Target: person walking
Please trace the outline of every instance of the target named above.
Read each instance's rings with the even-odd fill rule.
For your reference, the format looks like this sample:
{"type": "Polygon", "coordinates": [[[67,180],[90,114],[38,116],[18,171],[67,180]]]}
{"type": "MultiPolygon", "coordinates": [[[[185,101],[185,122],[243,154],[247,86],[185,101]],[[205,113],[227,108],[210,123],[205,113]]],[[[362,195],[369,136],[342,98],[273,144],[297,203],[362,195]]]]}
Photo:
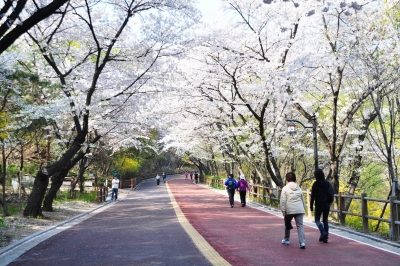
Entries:
{"type": "Polygon", "coordinates": [[[161,179],[160,175],[157,174],[156,177],[156,182],[158,186],[160,183],[160,177],[161,179]]]}
{"type": "Polygon", "coordinates": [[[185,179],[188,179],[188,171],[185,171],[185,179]]]}
{"type": "Polygon", "coordinates": [[[305,237],[303,223],[303,217],[305,213],[305,207],[303,193],[301,189],[296,182],[296,175],[292,172],[288,172],[286,176],[287,185],[282,189],[281,193],[280,204],[282,213],[284,217],[285,230],[284,231],[284,237],[281,243],[285,245],[290,245],[290,230],[293,229],[291,222],[294,217],[298,234],[299,245],[301,249],[305,249],[305,237]]]}
{"type": "Polygon", "coordinates": [[[224,184],[225,184],[229,198],[229,202],[232,209],[234,206],[234,199],[235,191],[237,188],[237,181],[234,179],[233,174],[229,174],[228,179],[226,180],[224,184]]]}
{"type": "Polygon", "coordinates": [[[164,184],[165,182],[166,184],[166,180],[167,176],[165,172],[163,172],[162,176],[164,184]]]}
{"type": "Polygon", "coordinates": [[[193,177],[193,172],[189,172],[191,173],[189,174],[192,181],[193,177]]]}
{"type": "Polygon", "coordinates": [[[199,177],[199,176],[197,172],[194,173],[195,182],[197,185],[199,177]]]}
{"type": "Polygon", "coordinates": [[[328,216],[330,211],[330,207],[334,197],[334,192],[332,186],[329,182],[325,180],[325,176],[323,171],[321,169],[317,169],[314,173],[315,181],[312,186],[311,195],[310,206],[310,210],[313,211],[313,206],[315,201],[315,210],[314,219],[317,226],[320,231],[319,241],[324,243],[328,243],[329,231],[328,216]],[[320,218],[322,213],[322,219],[323,223],[321,223],[320,218]]]}
{"type": "Polygon", "coordinates": [[[248,183],[245,179],[245,177],[242,173],[240,176],[240,180],[238,182],[238,189],[240,196],[241,203],[242,207],[245,207],[246,205],[246,193],[247,189],[249,192],[250,190],[248,183]]]}
{"type": "Polygon", "coordinates": [[[118,190],[120,181],[117,176],[114,176],[113,180],[112,181],[112,193],[111,200],[115,200],[116,202],[118,195],[118,190]]]}

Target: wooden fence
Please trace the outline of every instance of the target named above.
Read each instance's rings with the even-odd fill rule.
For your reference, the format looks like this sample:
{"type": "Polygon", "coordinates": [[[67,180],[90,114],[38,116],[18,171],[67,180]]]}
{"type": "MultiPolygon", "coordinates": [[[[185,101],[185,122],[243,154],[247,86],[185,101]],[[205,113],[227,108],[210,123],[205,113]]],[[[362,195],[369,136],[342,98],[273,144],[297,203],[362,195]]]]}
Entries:
{"type": "MultiPolygon", "coordinates": [[[[367,197],[365,193],[360,196],[356,196],[344,195],[341,191],[339,194],[335,194],[335,199],[339,204],[337,209],[331,208],[331,213],[337,213],[339,218],[341,227],[346,225],[346,219],[347,215],[361,217],[362,221],[362,229],[365,234],[369,232],[368,220],[375,220],[385,222],[390,224],[392,240],[396,241],[400,240],[400,214],[397,209],[400,209],[400,200],[398,200],[393,196],[388,200],[367,197]],[[388,219],[372,216],[368,214],[368,202],[379,202],[388,204],[390,208],[390,219],[388,219]],[[347,211],[344,210],[345,203],[345,199],[360,200],[361,210],[361,214],[347,211]]],[[[281,188],[271,188],[267,186],[257,185],[250,185],[250,193],[248,193],[248,197],[255,202],[266,205],[272,206],[280,209],[280,202],[281,188]]],[[[225,180],[216,178],[201,177],[199,181],[213,188],[225,189],[224,184],[225,180]]],[[[310,190],[304,191],[307,207],[307,215],[312,218],[312,211],[311,211],[308,203],[310,202],[311,194],[310,190]]]]}

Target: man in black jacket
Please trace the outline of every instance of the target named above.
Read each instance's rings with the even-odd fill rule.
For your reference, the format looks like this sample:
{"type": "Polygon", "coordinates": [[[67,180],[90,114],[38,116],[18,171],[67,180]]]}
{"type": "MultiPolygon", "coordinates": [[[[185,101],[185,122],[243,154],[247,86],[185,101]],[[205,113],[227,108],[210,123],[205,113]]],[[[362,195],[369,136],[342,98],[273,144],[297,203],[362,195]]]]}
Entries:
{"type": "Polygon", "coordinates": [[[314,173],[316,180],[312,186],[310,206],[311,211],[313,211],[314,200],[315,202],[315,222],[321,233],[319,240],[321,242],[328,243],[329,228],[328,221],[328,217],[330,210],[330,206],[333,201],[333,195],[334,195],[332,186],[329,182],[325,180],[325,176],[323,171],[321,169],[317,169],[314,173]],[[323,218],[323,224],[320,222],[321,214],[323,218]]]}

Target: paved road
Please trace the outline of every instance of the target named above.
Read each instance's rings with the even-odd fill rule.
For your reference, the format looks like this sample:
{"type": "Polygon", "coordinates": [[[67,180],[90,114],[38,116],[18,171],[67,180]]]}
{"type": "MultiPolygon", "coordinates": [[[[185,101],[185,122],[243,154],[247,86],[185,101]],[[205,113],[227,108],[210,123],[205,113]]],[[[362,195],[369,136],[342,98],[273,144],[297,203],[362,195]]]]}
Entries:
{"type": "MultiPolygon", "coordinates": [[[[314,225],[305,227],[306,249],[300,249],[296,229],[291,231],[291,244],[288,246],[280,244],[284,234],[283,218],[279,212],[275,215],[256,208],[242,207],[237,202],[234,208],[230,208],[228,198],[220,193],[194,185],[182,179],[169,182],[172,191],[176,200],[189,222],[193,224],[194,228],[202,234],[207,242],[225,259],[232,265],[350,265],[400,265],[400,248],[390,248],[394,251],[386,251],[373,247],[378,243],[363,238],[364,243],[358,242],[351,239],[333,234],[336,230],[331,230],[329,244],[318,242],[319,232],[314,225]]],[[[249,204],[255,206],[257,204],[249,204]]]]}
{"type": "Polygon", "coordinates": [[[138,190],[128,194],[125,198],[90,218],[40,243],[10,263],[10,265],[96,265],[211,265],[208,261],[196,247],[191,239],[183,229],[177,219],[165,185],[156,186],[154,182],[147,181],[141,184],[138,190]]]}
{"type": "Polygon", "coordinates": [[[141,184],[134,192],[130,192],[121,201],[109,204],[75,224],[71,222],[47,233],[55,234],[42,241],[37,237],[6,252],[0,250],[0,265],[185,265],[340,265],[400,265],[400,248],[378,243],[374,241],[338,230],[332,229],[328,245],[318,242],[319,233],[313,224],[306,226],[306,250],[299,249],[296,230],[292,230],[291,245],[287,246],[281,244],[283,233],[283,222],[281,217],[256,204],[242,208],[239,204],[231,209],[225,193],[194,184],[182,176],[177,176],[173,179],[169,179],[167,184],[156,185],[154,180],[149,180],[141,184]],[[349,237],[360,239],[355,241],[349,237]]]}

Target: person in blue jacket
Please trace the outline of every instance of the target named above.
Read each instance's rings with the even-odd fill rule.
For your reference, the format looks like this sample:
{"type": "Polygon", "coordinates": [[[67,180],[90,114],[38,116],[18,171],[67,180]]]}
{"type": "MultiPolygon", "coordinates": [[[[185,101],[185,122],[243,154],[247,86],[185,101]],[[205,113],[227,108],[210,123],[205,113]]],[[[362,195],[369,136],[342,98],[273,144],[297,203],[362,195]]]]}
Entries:
{"type": "Polygon", "coordinates": [[[228,178],[225,182],[224,184],[225,184],[228,194],[229,198],[229,201],[232,209],[234,206],[234,200],[235,190],[237,189],[238,185],[236,180],[234,179],[233,174],[229,174],[228,178]]]}

